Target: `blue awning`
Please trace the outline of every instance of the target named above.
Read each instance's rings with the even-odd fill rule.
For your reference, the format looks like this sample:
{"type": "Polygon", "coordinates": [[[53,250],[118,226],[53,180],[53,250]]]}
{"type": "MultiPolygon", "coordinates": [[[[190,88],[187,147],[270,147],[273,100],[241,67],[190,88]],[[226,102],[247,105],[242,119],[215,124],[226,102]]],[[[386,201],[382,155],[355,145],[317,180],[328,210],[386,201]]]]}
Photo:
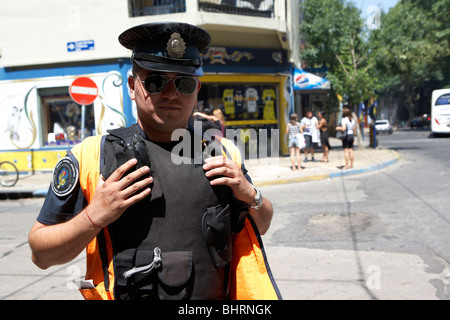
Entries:
{"type": "Polygon", "coordinates": [[[293,79],[294,83],[294,90],[301,90],[322,89],[330,89],[330,81],[313,74],[307,72],[303,70],[298,69],[294,69],[293,79]]]}

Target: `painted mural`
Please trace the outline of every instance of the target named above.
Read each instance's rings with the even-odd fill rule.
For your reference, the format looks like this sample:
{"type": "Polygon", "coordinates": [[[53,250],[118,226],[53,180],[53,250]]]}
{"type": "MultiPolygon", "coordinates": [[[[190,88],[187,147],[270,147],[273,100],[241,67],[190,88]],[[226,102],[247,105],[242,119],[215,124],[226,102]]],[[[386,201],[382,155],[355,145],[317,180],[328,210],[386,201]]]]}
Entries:
{"type": "Polygon", "coordinates": [[[45,171],[52,170],[57,161],[66,154],[67,150],[81,141],[82,133],[80,128],[84,128],[84,137],[106,133],[106,130],[126,125],[126,118],[123,111],[123,79],[119,72],[114,71],[107,73],[83,75],[92,78],[99,88],[99,95],[92,105],[85,106],[85,117],[84,126],[82,126],[81,107],[70,98],[69,87],[77,76],[67,76],[4,81],[0,81],[0,108],[1,112],[0,121],[0,161],[10,161],[16,164],[20,172],[45,171]]]}

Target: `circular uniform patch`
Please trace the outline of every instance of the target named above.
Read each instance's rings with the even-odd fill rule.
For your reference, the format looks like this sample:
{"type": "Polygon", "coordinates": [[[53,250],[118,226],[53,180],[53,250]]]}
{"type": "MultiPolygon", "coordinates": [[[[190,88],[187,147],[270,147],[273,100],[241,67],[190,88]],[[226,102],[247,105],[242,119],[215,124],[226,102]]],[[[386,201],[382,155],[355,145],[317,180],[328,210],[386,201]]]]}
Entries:
{"type": "Polygon", "coordinates": [[[68,157],[64,157],[58,161],[54,169],[52,180],[52,189],[54,193],[58,196],[65,196],[71,193],[77,183],[78,179],[78,168],[73,164],[72,160],[68,157]]]}

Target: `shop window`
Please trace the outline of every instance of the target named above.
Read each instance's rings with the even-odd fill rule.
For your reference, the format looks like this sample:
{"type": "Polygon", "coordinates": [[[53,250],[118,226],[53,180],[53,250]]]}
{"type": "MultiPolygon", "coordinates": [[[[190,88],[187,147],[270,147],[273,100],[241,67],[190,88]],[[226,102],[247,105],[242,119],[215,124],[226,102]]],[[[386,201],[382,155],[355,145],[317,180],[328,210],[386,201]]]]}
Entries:
{"type": "Polygon", "coordinates": [[[211,110],[220,109],[223,113],[228,126],[257,125],[277,124],[277,85],[265,84],[225,84],[203,83],[199,95],[199,110],[207,108],[211,110]]]}
{"type": "MultiPolygon", "coordinates": [[[[81,106],[73,102],[68,93],[68,87],[61,87],[57,88],[52,88],[38,89],[41,105],[41,120],[42,140],[44,146],[50,146],[71,145],[81,142],[81,127],[81,106]]],[[[85,107],[85,124],[84,137],[90,136],[95,134],[94,108],[93,104],[85,107]]]]}
{"type": "Polygon", "coordinates": [[[203,111],[208,110],[214,113],[214,109],[220,109],[224,116],[226,137],[229,139],[234,139],[243,153],[245,159],[251,159],[270,156],[274,156],[278,154],[278,143],[279,135],[272,136],[273,131],[278,132],[278,84],[270,83],[243,83],[237,84],[225,83],[203,82],[198,98],[198,111],[203,111]],[[272,152],[272,138],[274,139],[275,147],[272,152]]]}

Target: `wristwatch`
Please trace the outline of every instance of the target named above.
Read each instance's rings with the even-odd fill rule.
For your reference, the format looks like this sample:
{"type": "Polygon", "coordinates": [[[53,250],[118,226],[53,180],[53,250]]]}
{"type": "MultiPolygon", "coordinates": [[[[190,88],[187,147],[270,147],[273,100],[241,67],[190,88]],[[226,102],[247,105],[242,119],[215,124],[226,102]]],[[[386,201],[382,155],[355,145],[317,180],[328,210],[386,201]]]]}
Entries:
{"type": "Polygon", "coordinates": [[[262,207],[263,199],[262,195],[259,189],[252,185],[256,192],[255,198],[253,204],[248,206],[248,207],[253,209],[258,210],[262,207]]]}

